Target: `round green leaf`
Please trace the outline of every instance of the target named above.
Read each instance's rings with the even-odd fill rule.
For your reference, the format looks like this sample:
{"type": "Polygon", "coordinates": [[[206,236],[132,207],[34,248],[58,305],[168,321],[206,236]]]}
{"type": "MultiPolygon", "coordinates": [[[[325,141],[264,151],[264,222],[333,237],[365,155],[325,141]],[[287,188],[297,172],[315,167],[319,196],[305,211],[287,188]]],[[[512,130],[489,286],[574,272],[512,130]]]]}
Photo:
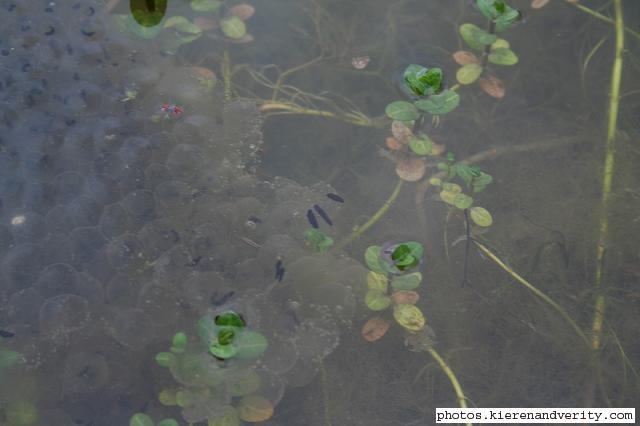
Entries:
{"type": "Polygon", "coordinates": [[[415,272],[409,274],[397,276],[394,277],[391,282],[391,285],[394,290],[412,290],[418,287],[422,280],[422,274],[419,272],[415,272]]]}
{"type": "Polygon", "coordinates": [[[475,63],[471,63],[465,65],[458,69],[456,76],[457,81],[461,84],[464,85],[472,84],[474,82],[479,78],[482,73],[483,69],[481,65],[475,63]]]}
{"type": "MultiPolygon", "coordinates": [[[[387,271],[393,274],[398,274],[416,266],[419,264],[423,253],[423,248],[421,244],[416,242],[406,242],[395,245],[393,248],[390,258],[392,269],[387,271]]],[[[384,255],[382,260],[385,261],[384,255]]]]}
{"type": "Polygon", "coordinates": [[[201,12],[216,12],[220,6],[221,6],[222,2],[218,0],[191,0],[191,7],[194,11],[201,12]]]}
{"type": "Polygon", "coordinates": [[[210,353],[214,355],[217,358],[224,359],[228,359],[235,356],[238,352],[238,349],[233,345],[229,344],[223,345],[216,341],[210,345],[209,349],[210,353]]]}
{"type": "Polygon", "coordinates": [[[421,65],[411,64],[406,69],[403,76],[405,84],[412,94],[419,96],[427,96],[439,92],[443,81],[443,71],[439,68],[427,68],[421,65]]]}
{"type": "Polygon", "coordinates": [[[491,45],[491,49],[504,48],[508,48],[510,47],[510,43],[506,40],[501,38],[499,38],[491,45]]]}
{"type": "Polygon", "coordinates": [[[379,273],[373,271],[369,271],[367,275],[367,285],[368,289],[374,290],[378,290],[382,292],[386,292],[388,287],[388,280],[385,274],[379,273]]]}
{"type": "Polygon", "coordinates": [[[236,313],[232,311],[228,311],[218,314],[214,319],[214,324],[217,326],[227,326],[241,328],[245,327],[245,323],[241,316],[236,313]]]}
{"type": "Polygon", "coordinates": [[[0,350],[0,369],[8,368],[16,364],[20,359],[20,354],[17,352],[9,350],[0,350]]]}
{"type": "Polygon", "coordinates": [[[469,208],[473,203],[473,198],[465,194],[459,193],[461,194],[457,194],[453,201],[453,205],[457,208],[463,210],[469,208]]]}
{"type": "Polygon", "coordinates": [[[522,20],[522,14],[519,10],[515,9],[509,7],[509,10],[508,10],[500,16],[493,21],[496,23],[496,31],[500,32],[504,31],[509,28],[514,24],[522,20]]]}
{"type": "Polygon", "coordinates": [[[365,262],[370,270],[378,273],[385,274],[386,272],[380,261],[381,246],[371,246],[366,249],[365,254],[365,262]]]}
{"type": "Polygon", "coordinates": [[[244,22],[239,18],[235,16],[230,17],[222,20],[220,25],[223,33],[228,37],[234,39],[240,39],[246,35],[246,26],[244,22]]]}
{"type": "Polygon", "coordinates": [[[402,327],[411,332],[416,332],[422,329],[426,323],[424,316],[420,309],[414,305],[406,304],[399,304],[394,307],[394,313],[393,311],[394,318],[402,327]]]}
{"type": "Polygon", "coordinates": [[[442,189],[446,191],[451,192],[455,194],[461,193],[462,192],[462,188],[458,184],[450,182],[444,182],[442,185],[442,189]]]}
{"type": "Polygon", "coordinates": [[[155,424],[151,418],[147,415],[143,413],[135,413],[131,418],[129,422],[129,426],[154,426],[155,424]]]}
{"type": "Polygon", "coordinates": [[[492,50],[489,54],[488,58],[489,62],[499,65],[510,66],[517,64],[518,59],[517,55],[513,51],[508,48],[498,48],[492,50]]]}
{"type": "Polygon", "coordinates": [[[306,230],[304,234],[305,239],[316,251],[321,252],[327,251],[329,249],[334,245],[334,239],[317,229],[311,228],[306,230]]]}
{"type": "Polygon", "coordinates": [[[172,344],[171,351],[175,353],[182,353],[184,350],[187,344],[187,337],[185,333],[183,332],[179,332],[174,335],[174,336],[172,340],[172,344]]]}
{"type": "Polygon", "coordinates": [[[167,19],[164,24],[164,28],[173,28],[178,31],[182,33],[189,34],[199,34],[203,31],[199,27],[192,23],[186,18],[182,16],[174,16],[167,19]]]}
{"type": "Polygon", "coordinates": [[[490,45],[497,40],[497,35],[489,33],[475,25],[470,23],[465,23],[460,26],[459,29],[460,34],[464,41],[472,48],[478,50],[483,50],[486,45],[490,45]]]}
{"type": "Polygon", "coordinates": [[[171,418],[167,419],[164,419],[160,421],[157,425],[158,426],[179,426],[179,423],[175,420],[171,418]]]}
{"type": "Polygon", "coordinates": [[[423,134],[418,137],[412,136],[409,140],[409,146],[412,151],[416,154],[422,156],[430,155],[432,151],[433,143],[431,139],[423,134]]]}
{"type": "Polygon", "coordinates": [[[454,91],[447,89],[439,94],[430,96],[426,99],[420,100],[415,102],[416,107],[433,115],[442,115],[452,111],[457,107],[460,101],[459,95],[454,91]]]}
{"type": "Polygon", "coordinates": [[[460,194],[450,191],[446,190],[442,190],[439,194],[441,200],[448,204],[453,205],[455,200],[455,198],[460,194]]]}
{"type": "Polygon", "coordinates": [[[470,216],[473,222],[479,226],[484,227],[489,227],[493,222],[492,216],[491,216],[490,212],[485,209],[481,207],[472,207],[470,210],[470,216]]]}
{"type": "Polygon", "coordinates": [[[394,120],[403,121],[409,121],[416,120],[420,115],[415,106],[408,102],[404,101],[396,101],[388,104],[385,109],[387,116],[394,120]]]}
{"type": "Polygon", "coordinates": [[[130,0],[130,8],[131,14],[138,24],[145,27],[153,27],[159,24],[165,15],[167,6],[167,0],[150,0],[153,5],[153,9],[149,9],[148,6],[149,1],[145,0],[130,0]]]}
{"type": "Polygon", "coordinates": [[[390,306],[392,299],[384,293],[378,290],[369,290],[365,296],[365,303],[368,308],[374,311],[378,311],[383,310],[390,306]]]}
{"type": "Polygon", "coordinates": [[[409,247],[411,255],[419,259],[423,256],[424,250],[423,246],[419,243],[414,241],[410,241],[405,243],[404,244],[409,247]]]}
{"type": "Polygon", "coordinates": [[[155,359],[158,364],[163,367],[170,367],[170,365],[174,362],[176,358],[174,354],[169,352],[161,352],[161,353],[156,354],[155,359]]]}
{"type": "Polygon", "coordinates": [[[218,332],[218,343],[221,345],[226,345],[230,344],[235,336],[235,332],[233,331],[233,327],[225,327],[218,332]]]}
{"type": "Polygon", "coordinates": [[[237,356],[240,359],[254,359],[259,357],[268,347],[268,342],[265,336],[258,332],[245,330],[237,335],[234,340],[234,346],[238,347],[237,356]]]}

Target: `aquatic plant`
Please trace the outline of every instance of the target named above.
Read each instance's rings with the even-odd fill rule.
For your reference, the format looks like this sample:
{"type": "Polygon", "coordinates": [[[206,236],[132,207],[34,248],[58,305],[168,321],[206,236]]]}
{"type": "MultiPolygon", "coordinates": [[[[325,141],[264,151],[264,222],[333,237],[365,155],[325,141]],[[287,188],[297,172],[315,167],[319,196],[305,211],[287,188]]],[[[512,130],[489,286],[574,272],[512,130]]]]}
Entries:
{"type": "MultiPolygon", "coordinates": [[[[382,246],[369,246],[365,252],[364,258],[369,271],[366,279],[368,288],[364,301],[368,309],[378,312],[385,310],[393,305],[393,316],[396,322],[408,332],[417,332],[423,329],[426,324],[424,314],[415,305],[419,298],[419,294],[415,291],[422,281],[422,273],[413,270],[421,263],[424,250],[421,244],[414,242],[404,242],[400,243],[389,243],[382,246]]],[[[375,341],[384,335],[388,328],[388,321],[376,316],[369,320],[363,329],[362,334],[368,341],[375,341]]]]}
{"type": "Polygon", "coordinates": [[[135,413],[131,418],[129,422],[129,426],[178,426],[178,422],[172,418],[167,418],[162,420],[157,423],[154,422],[151,417],[146,414],[142,413],[135,413]]]}
{"type": "Polygon", "coordinates": [[[391,320],[379,314],[392,306],[392,316],[396,323],[401,326],[405,333],[405,344],[409,350],[417,352],[427,352],[434,358],[451,383],[457,396],[459,406],[464,409],[467,405],[463,390],[452,370],[434,347],[434,332],[428,325],[424,314],[416,304],[420,299],[420,294],[416,291],[422,282],[422,273],[414,270],[422,263],[423,249],[422,245],[416,242],[404,242],[400,243],[388,243],[381,246],[371,246],[366,249],[364,259],[369,271],[366,277],[367,291],[364,302],[368,309],[378,313],[366,321],[361,330],[362,337],[369,342],[375,342],[384,336],[390,328],[391,320]]]}
{"type": "MultiPolygon", "coordinates": [[[[234,311],[225,311],[214,314],[207,314],[198,321],[197,328],[198,340],[190,341],[185,331],[174,334],[169,352],[159,352],[154,359],[161,366],[169,369],[179,386],[162,390],[159,395],[160,402],[167,406],[177,406],[183,409],[183,418],[190,423],[206,420],[212,425],[228,425],[239,424],[239,420],[250,421],[260,421],[268,419],[273,413],[273,403],[260,394],[261,387],[265,385],[263,375],[256,362],[268,347],[267,338],[259,332],[249,328],[243,317],[234,311]]],[[[152,425],[146,415],[137,414],[138,418],[142,423],[131,423],[140,426],[152,425]]]]}
{"type": "Polygon", "coordinates": [[[191,10],[184,10],[181,15],[166,16],[167,6],[167,0],[131,0],[130,7],[130,14],[114,14],[113,18],[118,28],[144,39],[153,39],[160,36],[163,48],[170,51],[174,51],[182,45],[190,43],[204,36],[236,43],[245,43],[253,41],[253,36],[247,32],[245,21],[249,19],[255,12],[254,7],[248,4],[238,4],[230,7],[223,0],[192,0],[189,4],[191,10]]]}
{"type": "Polygon", "coordinates": [[[9,403],[0,411],[3,412],[8,424],[12,426],[30,426],[34,424],[38,421],[38,411],[36,406],[32,402],[26,401],[18,401],[9,403]]]}

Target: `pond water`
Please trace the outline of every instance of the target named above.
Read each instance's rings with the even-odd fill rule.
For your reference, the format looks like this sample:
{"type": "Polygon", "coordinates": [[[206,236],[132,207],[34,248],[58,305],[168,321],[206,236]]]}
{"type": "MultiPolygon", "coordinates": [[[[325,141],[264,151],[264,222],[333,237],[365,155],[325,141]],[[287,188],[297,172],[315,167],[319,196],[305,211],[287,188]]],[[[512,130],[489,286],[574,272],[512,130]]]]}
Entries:
{"type": "Polygon", "coordinates": [[[633,1],[511,1],[505,11],[494,1],[333,0],[149,0],[0,0],[0,426],[206,425],[433,425],[436,407],[441,407],[572,407],[634,407],[640,399],[640,282],[639,217],[640,5],[633,1]],[[462,387],[455,393],[448,367],[462,387]]]}

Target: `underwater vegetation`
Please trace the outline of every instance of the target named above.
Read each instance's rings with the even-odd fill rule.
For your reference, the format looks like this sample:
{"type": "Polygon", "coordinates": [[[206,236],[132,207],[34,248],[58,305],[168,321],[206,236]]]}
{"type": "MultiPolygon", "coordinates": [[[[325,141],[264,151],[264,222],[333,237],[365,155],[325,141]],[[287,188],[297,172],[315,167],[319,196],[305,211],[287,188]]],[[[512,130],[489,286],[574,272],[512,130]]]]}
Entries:
{"type": "Polygon", "coordinates": [[[355,3],[309,0],[289,4],[211,0],[174,1],[154,0],[61,2],[0,2],[0,425],[129,425],[138,426],[281,424],[429,424],[435,407],[523,405],[625,406],[636,401],[640,386],[637,370],[637,249],[628,238],[640,226],[631,206],[637,200],[633,118],[637,88],[622,73],[637,71],[637,39],[628,3],[618,0],[595,11],[582,3],[533,1],[529,11],[524,3],[493,0],[446,2],[369,2],[366,15],[355,3]],[[580,79],[566,66],[567,52],[580,56],[580,79]],[[614,70],[604,52],[614,50],[614,70]],[[607,122],[604,147],[599,126],[607,122]],[[573,94],[573,79],[583,86],[573,94]]]}

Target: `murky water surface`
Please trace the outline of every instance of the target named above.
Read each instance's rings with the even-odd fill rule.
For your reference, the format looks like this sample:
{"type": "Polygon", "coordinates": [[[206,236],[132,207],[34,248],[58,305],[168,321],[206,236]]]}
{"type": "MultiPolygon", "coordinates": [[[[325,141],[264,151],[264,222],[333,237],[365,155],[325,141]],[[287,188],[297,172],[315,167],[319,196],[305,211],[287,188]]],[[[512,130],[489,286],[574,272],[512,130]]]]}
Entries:
{"type": "Polygon", "coordinates": [[[613,154],[613,181],[604,210],[602,196],[615,42],[613,2],[580,1],[581,7],[557,0],[535,10],[528,1],[513,1],[525,18],[499,36],[498,46],[483,14],[468,1],[287,0],[257,1],[0,0],[0,425],[126,425],[217,425],[433,425],[435,408],[458,406],[453,386],[436,361],[440,356],[457,377],[469,407],[631,407],[640,399],[640,304],[639,127],[640,9],[632,0],[621,1],[626,35],[613,154]],[[404,88],[404,70],[410,63],[443,70],[442,93],[459,97],[459,106],[437,118],[411,105],[406,127],[384,115],[389,102],[422,99],[404,88]],[[474,51],[459,33],[462,24],[475,24],[490,40],[474,51]],[[601,329],[596,328],[598,300],[606,302],[601,329]],[[598,260],[597,248],[606,222],[606,237],[598,260]]]}

